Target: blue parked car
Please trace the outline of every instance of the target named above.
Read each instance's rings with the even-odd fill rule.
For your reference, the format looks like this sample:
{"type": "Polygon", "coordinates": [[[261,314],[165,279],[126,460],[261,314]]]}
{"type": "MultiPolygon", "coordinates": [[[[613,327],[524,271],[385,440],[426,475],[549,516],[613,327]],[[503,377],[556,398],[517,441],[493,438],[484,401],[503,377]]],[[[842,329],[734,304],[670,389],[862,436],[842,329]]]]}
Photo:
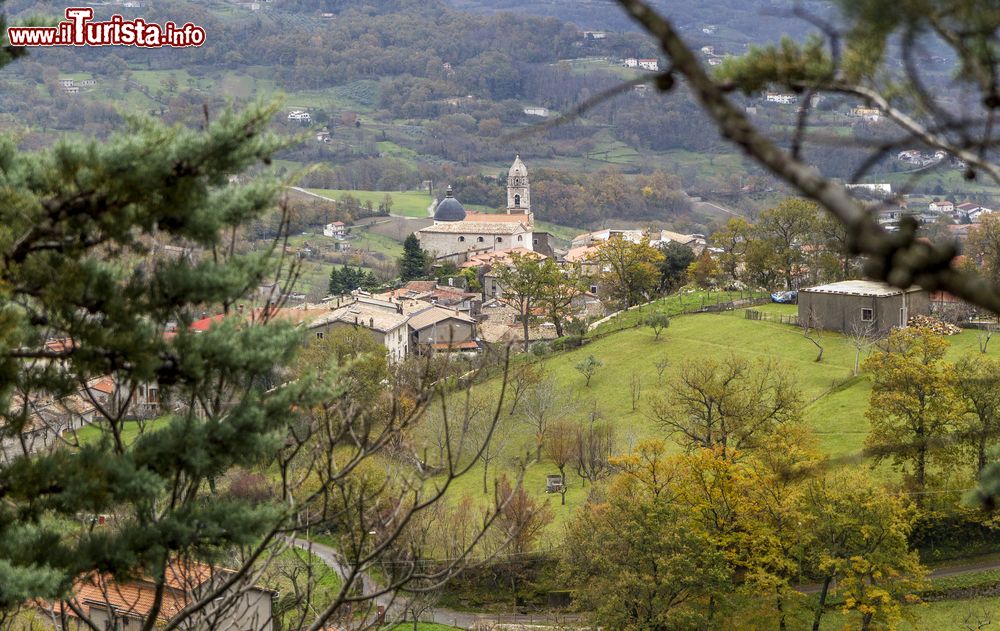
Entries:
{"type": "Polygon", "coordinates": [[[772,302],[784,304],[793,304],[797,303],[797,299],[798,291],[781,291],[770,294],[772,302]]]}

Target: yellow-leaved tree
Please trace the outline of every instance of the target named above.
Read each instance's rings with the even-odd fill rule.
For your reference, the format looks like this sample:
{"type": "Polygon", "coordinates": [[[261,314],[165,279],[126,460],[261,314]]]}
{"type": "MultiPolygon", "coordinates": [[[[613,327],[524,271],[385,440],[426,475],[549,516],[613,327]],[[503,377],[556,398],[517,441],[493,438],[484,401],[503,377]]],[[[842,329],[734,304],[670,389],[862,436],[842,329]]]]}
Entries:
{"type": "Polygon", "coordinates": [[[943,360],[949,343],[927,328],[909,327],[891,332],[880,352],[874,353],[865,363],[865,369],[871,373],[873,384],[870,405],[866,415],[871,423],[871,429],[866,440],[866,448],[878,462],[889,458],[894,467],[903,472],[905,480],[916,495],[918,505],[922,503],[928,480],[928,470],[932,464],[947,464],[954,460],[959,447],[953,436],[963,415],[964,407],[956,388],[956,378],[953,366],[943,360]]]}
{"type": "Polygon", "coordinates": [[[810,481],[802,497],[802,520],[814,537],[808,559],[812,572],[821,577],[821,588],[813,616],[812,631],[818,631],[831,586],[836,581],[836,592],[844,598],[844,612],[857,612],[864,631],[879,623],[879,628],[894,628],[901,616],[902,603],[917,601],[916,590],[920,587],[924,571],[915,552],[910,549],[908,539],[916,516],[912,506],[902,498],[889,492],[863,472],[844,470],[810,481]]]}

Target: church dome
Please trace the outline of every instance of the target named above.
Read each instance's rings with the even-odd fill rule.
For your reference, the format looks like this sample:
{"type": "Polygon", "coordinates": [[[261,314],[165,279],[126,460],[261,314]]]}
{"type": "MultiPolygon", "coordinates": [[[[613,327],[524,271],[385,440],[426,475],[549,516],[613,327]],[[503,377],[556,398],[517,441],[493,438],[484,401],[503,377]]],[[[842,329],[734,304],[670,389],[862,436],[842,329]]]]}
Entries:
{"type": "Polygon", "coordinates": [[[511,178],[519,177],[523,178],[527,177],[527,169],[524,163],[520,158],[518,154],[514,162],[510,168],[508,175],[511,178]]]}
{"type": "Polygon", "coordinates": [[[465,220],[466,215],[466,211],[460,202],[454,198],[452,187],[448,186],[445,198],[437,205],[434,215],[434,220],[444,222],[453,222],[465,220]]]}

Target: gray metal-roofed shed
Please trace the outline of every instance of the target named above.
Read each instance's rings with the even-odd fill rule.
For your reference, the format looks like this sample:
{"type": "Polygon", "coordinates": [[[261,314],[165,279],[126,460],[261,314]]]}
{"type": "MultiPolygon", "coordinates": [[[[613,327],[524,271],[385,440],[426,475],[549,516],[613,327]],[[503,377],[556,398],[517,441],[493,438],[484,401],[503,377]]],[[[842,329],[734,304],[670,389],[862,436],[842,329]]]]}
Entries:
{"type": "Polygon", "coordinates": [[[928,292],[917,286],[904,290],[877,281],[852,280],[832,283],[800,290],[798,296],[799,323],[823,329],[848,333],[869,328],[873,333],[886,334],[891,328],[905,326],[912,315],[926,315],[930,313],[930,300],[928,292]]]}

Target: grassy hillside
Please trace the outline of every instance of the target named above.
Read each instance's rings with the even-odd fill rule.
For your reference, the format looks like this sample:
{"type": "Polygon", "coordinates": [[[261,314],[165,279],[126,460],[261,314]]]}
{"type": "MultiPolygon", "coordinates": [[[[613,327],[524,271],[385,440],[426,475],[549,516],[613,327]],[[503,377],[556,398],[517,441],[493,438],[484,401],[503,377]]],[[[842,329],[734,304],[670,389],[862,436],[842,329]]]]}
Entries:
{"type": "Polygon", "coordinates": [[[338,201],[343,195],[349,195],[363,202],[370,201],[377,208],[388,193],[392,199],[392,214],[423,218],[428,216],[427,209],[433,200],[426,191],[409,191],[403,192],[393,191],[338,190],[334,189],[307,189],[311,192],[338,201]]]}
{"type": "MultiPolygon", "coordinates": [[[[631,328],[599,338],[579,349],[546,357],[541,363],[559,390],[569,393],[573,404],[564,412],[566,417],[583,420],[595,409],[617,427],[618,451],[625,451],[644,438],[664,436],[663,431],[649,415],[648,397],[664,388],[658,385],[655,364],[665,358],[669,363],[663,375],[664,384],[675,375],[685,362],[706,358],[720,360],[732,354],[775,361],[794,377],[806,399],[805,420],[814,430],[824,452],[835,457],[859,456],[869,427],[865,415],[872,385],[866,376],[852,377],[855,352],[842,335],[831,333],[823,334],[824,361],[816,363],[816,349],[795,326],[745,319],[743,310],[713,314],[676,316],[658,342],[647,327],[631,328]],[[603,362],[587,388],[575,365],[590,355],[603,362]],[[637,374],[642,384],[642,398],[636,411],[631,407],[630,380],[637,374]]],[[[559,506],[559,496],[544,494],[545,475],[559,473],[551,463],[543,461],[526,469],[525,486],[540,501],[548,499],[557,516],[546,543],[556,546],[561,538],[561,526],[574,509],[586,500],[588,489],[575,473],[568,473],[567,506],[559,506]]],[[[532,430],[515,416],[504,416],[501,435],[508,435],[498,470],[488,472],[489,484],[502,470],[513,476],[516,457],[523,459],[534,443],[532,430]]],[[[483,497],[481,465],[457,483],[450,497],[483,497]]],[[[974,332],[966,332],[950,338],[949,360],[967,353],[979,353],[974,332]]],[[[766,310],[795,313],[795,306],[772,305],[766,310]]],[[[486,392],[497,393],[497,380],[481,386],[486,392]]],[[[991,356],[1000,353],[999,347],[990,349],[991,356]]],[[[698,301],[698,296],[687,296],[687,302],[698,301]]],[[[877,475],[888,474],[888,469],[879,469],[877,475]]]]}

